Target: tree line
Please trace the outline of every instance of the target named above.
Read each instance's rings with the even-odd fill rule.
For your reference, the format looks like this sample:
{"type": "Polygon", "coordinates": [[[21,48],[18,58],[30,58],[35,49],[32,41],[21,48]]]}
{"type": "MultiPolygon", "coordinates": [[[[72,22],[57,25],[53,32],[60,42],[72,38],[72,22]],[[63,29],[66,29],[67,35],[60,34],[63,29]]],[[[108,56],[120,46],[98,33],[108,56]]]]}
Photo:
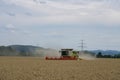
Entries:
{"type": "Polygon", "coordinates": [[[109,54],[107,55],[103,55],[102,52],[100,52],[95,56],[98,58],[120,58],[120,53],[118,54],[111,55],[109,54]]]}

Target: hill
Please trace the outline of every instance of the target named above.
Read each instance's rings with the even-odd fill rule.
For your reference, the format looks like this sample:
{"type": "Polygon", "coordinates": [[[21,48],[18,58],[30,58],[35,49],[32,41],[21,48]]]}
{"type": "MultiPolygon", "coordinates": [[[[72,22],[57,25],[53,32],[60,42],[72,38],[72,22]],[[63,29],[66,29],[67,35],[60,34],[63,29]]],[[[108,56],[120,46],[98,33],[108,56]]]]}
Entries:
{"type": "Polygon", "coordinates": [[[53,53],[51,54],[56,53],[56,51],[52,49],[46,49],[41,47],[28,45],[12,45],[8,46],[0,46],[0,56],[38,56],[43,57],[48,55],[52,55],[50,54],[53,53]]]}

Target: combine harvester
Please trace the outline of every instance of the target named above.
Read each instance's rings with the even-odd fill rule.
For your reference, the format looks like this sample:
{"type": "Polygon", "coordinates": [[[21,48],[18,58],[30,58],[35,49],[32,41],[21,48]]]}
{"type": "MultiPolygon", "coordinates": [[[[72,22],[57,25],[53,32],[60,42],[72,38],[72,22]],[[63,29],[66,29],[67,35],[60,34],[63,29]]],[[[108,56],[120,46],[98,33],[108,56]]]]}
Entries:
{"type": "Polygon", "coordinates": [[[73,51],[73,49],[61,49],[61,51],[59,51],[61,55],[61,57],[49,57],[47,55],[45,59],[48,60],[79,60],[79,51],[73,51]]]}

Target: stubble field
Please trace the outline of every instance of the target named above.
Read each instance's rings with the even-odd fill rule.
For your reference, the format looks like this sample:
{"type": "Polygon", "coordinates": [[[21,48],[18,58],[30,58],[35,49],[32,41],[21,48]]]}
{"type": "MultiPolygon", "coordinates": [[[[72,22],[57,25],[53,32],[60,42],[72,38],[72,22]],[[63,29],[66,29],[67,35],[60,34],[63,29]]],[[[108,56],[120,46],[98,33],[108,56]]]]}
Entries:
{"type": "Polygon", "coordinates": [[[120,59],[102,59],[88,60],[72,61],[66,60],[68,61],[63,61],[51,60],[47,61],[43,59],[36,57],[0,57],[0,80],[120,80],[120,59]]]}

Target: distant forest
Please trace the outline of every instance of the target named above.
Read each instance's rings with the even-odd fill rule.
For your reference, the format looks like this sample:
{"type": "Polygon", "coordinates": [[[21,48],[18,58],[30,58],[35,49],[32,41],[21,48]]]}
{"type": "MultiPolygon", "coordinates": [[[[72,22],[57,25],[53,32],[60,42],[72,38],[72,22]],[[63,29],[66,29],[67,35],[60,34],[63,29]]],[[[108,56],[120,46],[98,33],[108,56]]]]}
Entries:
{"type": "Polygon", "coordinates": [[[0,46],[0,56],[19,56],[20,54],[20,53],[16,51],[16,50],[9,46],[5,47],[6,46],[0,46]]]}
{"type": "Polygon", "coordinates": [[[96,56],[98,58],[120,58],[120,54],[119,54],[109,55],[111,54],[105,55],[101,53],[103,52],[99,52],[96,56]]]}

